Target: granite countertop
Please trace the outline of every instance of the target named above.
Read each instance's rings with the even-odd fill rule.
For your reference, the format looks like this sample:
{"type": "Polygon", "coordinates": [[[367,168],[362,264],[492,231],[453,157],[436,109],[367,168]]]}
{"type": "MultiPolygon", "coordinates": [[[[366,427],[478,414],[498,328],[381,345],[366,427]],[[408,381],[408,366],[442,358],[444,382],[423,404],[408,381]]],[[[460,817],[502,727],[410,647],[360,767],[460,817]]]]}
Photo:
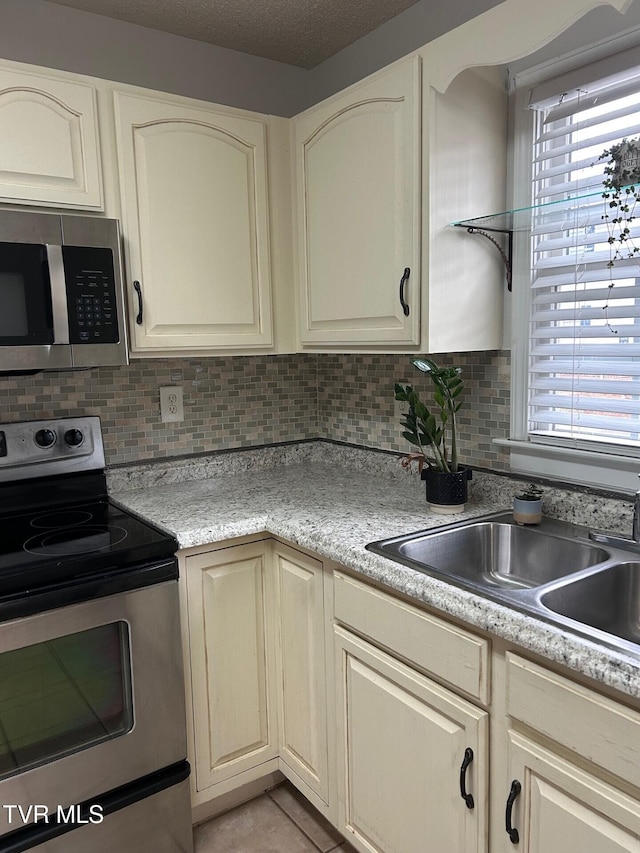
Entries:
{"type": "MultiPolygon", "coordinates": [[[[378,583],[533,652],[631,696],[640,698],[640,657],[612,651],[602,645],[364,550],[368,542],[509,508],[515,490],[513,482],[494,475],[476,476],[466,512],[451,517],[429,513],[419,476],[401,470],[394,459],[371,470],[359,457],[336,451],[328,460],[327,453],[288,461],[285,465],[253,466],[247,455],[241,464],[233,463],[207,470],[175,469],[170,465],[116,473],[109,479],[111,496],[129,510],[174,533],[182,550],[264,531],[330,559],[378,583]]],[[[563,504],[568,520],[606,528],[608,519],[621,517],[620,505],[595,498],[587,502],[583,494],[572,508],[566,499],[563,504]]],[[[548,494],[551,505],[555,495],[548,494]]]]}

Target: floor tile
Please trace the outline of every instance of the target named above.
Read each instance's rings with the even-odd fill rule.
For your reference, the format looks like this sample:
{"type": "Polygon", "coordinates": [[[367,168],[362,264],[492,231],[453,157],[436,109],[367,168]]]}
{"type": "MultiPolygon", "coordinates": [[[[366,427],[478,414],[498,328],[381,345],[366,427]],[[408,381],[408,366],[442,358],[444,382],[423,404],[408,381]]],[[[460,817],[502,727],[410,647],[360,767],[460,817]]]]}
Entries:
{"type": "Polygon", "coordinates": [[[194,843],[195,853],[285,853],[319,853],[313,844],[282,811],[269,796],[263,795],[195,828],[194,835],[194,843]]]}
{"type": "Polygon", "coordinates": [[[328,853],[340,845],[344,840],[328,821],[289,783],[285,783],[270,791],[269,795],[285,813],[313,843],[321,853],[328,853]]]}

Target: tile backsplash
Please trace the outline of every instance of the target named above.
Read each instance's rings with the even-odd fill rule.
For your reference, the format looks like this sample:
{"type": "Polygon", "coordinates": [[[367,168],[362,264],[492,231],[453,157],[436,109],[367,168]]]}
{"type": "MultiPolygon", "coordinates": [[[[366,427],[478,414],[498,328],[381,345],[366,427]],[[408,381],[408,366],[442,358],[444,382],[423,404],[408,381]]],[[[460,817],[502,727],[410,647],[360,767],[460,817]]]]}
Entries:
{"type": "MultiPolygon", "coordinates": [[[[326,355],[298,354],[277,356],[250,356],[133,361],[128,367],[53,372],[20,377],[0,377],[0,422],[84,414],[101,416],[108,466],[119,464],[318,437],[392,451],[404,451],[409,448],[402,436],[392,387],[396,381],[411,383],[429,400],[429,380],[410,365],[410,355],[326,355]],[[181,385],[184,390],[184,422],[163,424],[160,420],[158,388],[164,385],[181,385]]],[[[503,351],[436,356],[439,363],[461,365],[466,387],[460,418],[461,454],[466,462],[496,470],[507,470],[506,458],[491,442],[492,438],[509,434],[509,355],[503,351]]]]}
{"type": "MultiPolygon", "coordinates": [[[[431,380],[410,364],[411,355],[339,355],[318,356],[318,416],[320,437],[405,453],[410,447],[403,437],[399,419],[406,406],[394,402],[394,386],[396,382],[413,385],[429,407],[431,399],[431,380]]],[[[509,470],[507,455],[491,443],[494,437],[508,437],[510,417],[510,363],[509,352],[489,352],[434,355],[434,361],[443,366],[461,366],[465,389],[462,396],[463,406],[458,415],[459,451],[462,459],[468,463],[497,470],[509,470]]]]}

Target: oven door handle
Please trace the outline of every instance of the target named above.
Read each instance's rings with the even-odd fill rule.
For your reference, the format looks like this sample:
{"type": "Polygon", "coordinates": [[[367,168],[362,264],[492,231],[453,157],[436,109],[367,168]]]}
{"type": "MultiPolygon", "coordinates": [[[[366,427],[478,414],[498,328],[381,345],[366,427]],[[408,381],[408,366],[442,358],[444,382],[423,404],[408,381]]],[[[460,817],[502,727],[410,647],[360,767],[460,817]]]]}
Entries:
{"type": "Polygon", "coordinates": [[[158,560],[123,570],[114,570],[109,573],[103,573],[80,581],[74,580],[62,582],[43,589],[36,588],[23,592],[17,592],[4,596],[0,596],[0,623],[94,599],[138,589],[168,581],[178,580],[178,567],[176,557],[164,560],[158,560]]]}

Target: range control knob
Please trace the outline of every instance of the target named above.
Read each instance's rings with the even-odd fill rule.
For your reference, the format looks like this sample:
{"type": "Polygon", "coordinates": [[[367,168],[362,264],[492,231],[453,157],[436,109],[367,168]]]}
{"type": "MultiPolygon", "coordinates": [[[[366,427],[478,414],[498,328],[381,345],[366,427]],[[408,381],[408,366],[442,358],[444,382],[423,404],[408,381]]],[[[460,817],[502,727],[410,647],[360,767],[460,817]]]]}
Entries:
{"type": "Polygon", "coordinates": [[[84,435],[80,430],[76,429],[71,429],[65,432],[64,439],[67,445],[71,447],[78,447],[83,444],[84,439],[84,435]]]}
{"type": "Polygon", "coordinates": [[[56,433],[50,429],[46,428],[38,430],[35,434],[34,439],[37,446],[44,449],[52,447],[56,441],[56,433]]]}

